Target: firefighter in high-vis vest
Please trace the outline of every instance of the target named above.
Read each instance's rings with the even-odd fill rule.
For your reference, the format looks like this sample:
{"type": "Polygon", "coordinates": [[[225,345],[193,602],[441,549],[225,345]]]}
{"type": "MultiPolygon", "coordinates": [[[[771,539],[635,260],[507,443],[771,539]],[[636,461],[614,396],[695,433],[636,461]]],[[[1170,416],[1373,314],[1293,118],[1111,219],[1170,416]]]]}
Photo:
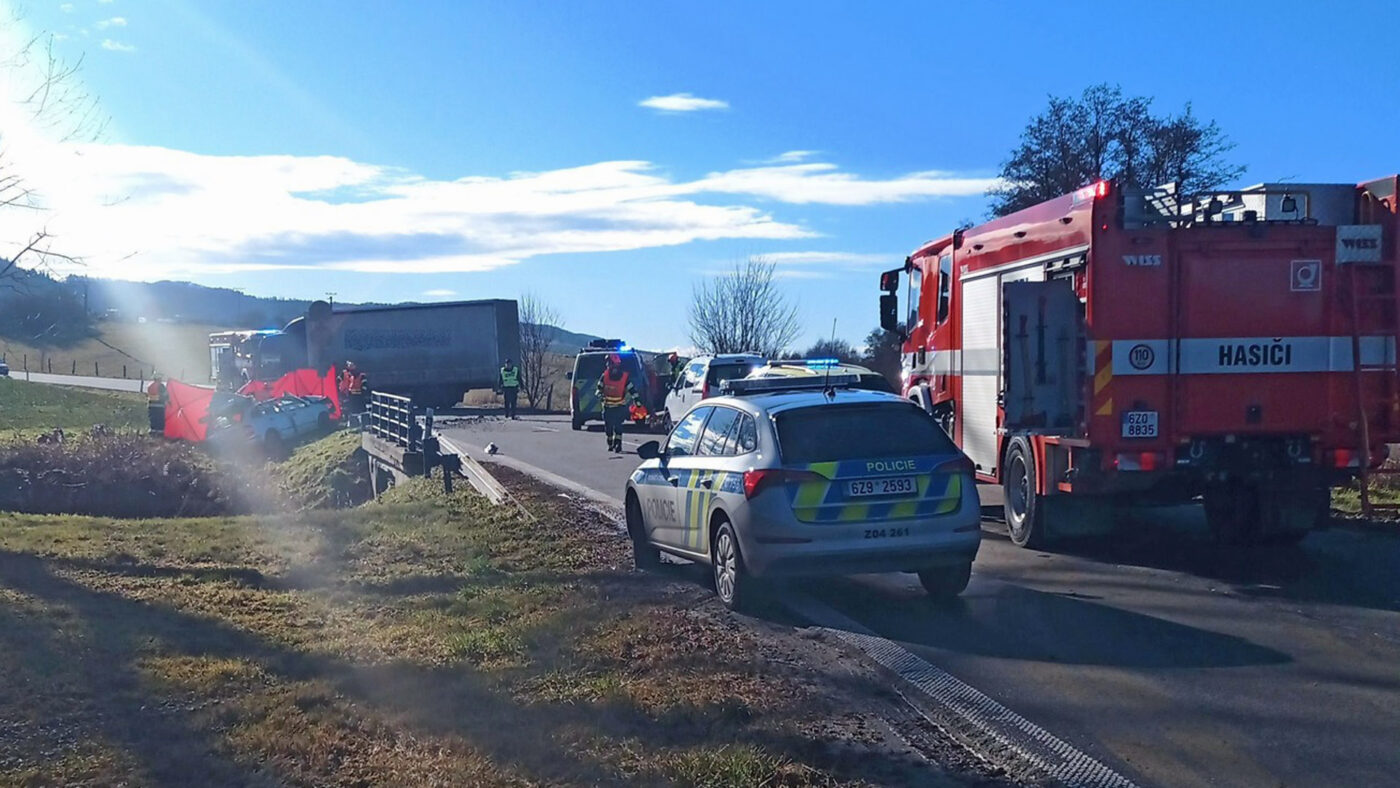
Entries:
{"type": "Polygon", "coordinates": [[[366,375],[359,370],[355,362],[347,360],[341,373],[338,386],[346,413],[360,413],[364,411],[364,397],[366,386],[366,375]]]}
{"type": "Polygon", "coordinates": [[[507,358],[500,370],[498,385],[502,395],[504,403],[505,416],[510,419],[517,419],[517,403],[520,384],[520,369],[514,364],[512,359],[507,358]]]}
{"type": "Polygon", "coordinates": [[[608,450],[614,453],[623,453],[623,426],[629,415],[631,406],[640,404],[640,400],[630,374],[625,368],[621,354],[613,353],[608,356],[606,368],[597,385],[597,393],[602,403],[605,432],[608,443],[608,450]]]}
{"type": "Polygon", "coordinates": [[[163,379],[160,375],[154,375],[150,384],[147,389],[149,432],[153,434],[163,434],[165,427],[165,415],[168,396],[168,391],[163,379]]]}

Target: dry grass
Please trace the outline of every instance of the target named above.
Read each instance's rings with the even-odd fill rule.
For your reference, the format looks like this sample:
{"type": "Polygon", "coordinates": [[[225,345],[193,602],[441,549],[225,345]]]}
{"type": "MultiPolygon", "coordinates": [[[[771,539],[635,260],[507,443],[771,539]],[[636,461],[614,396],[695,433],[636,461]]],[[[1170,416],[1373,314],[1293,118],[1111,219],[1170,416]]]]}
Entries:
{"type": "Polygon", "coordinates": [[[0,354],[4,355],[14,374],[21,373],[26,360],[30,371],[63,374],[96,375],[102,377],[123,377],[123,367],[129,379],[149,379],[153,371],[193,383],[210,381],[210,360],[207,334],[226,329],[206,324],[102,322],[98,324],[99,336],[64,347],[39,347],[11,338],[0,337],[0,354]]]}
{"type": "Polygon", "coordinates": [[[462,492],[448,498],[431,483],[416,483],[358,509],[282,516],[139,521],[14,515],[0,531],[0,783],[53,784],[150,783],[352,785],[670,784],[704,786],[837,784],[840,764],[823,756],[796,732],[803,720],[835,713],[813,689],[811,671],[776,655],[692,583],[631,572],[623,542],[594,517],[548,494],[523,494],[537,521],[462,492]]]}

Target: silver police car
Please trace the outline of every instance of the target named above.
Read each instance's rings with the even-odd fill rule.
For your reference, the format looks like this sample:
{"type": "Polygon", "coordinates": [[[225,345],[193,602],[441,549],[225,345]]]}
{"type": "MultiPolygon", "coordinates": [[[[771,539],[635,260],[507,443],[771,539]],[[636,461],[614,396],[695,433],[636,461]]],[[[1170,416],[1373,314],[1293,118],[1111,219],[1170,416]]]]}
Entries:
{"type": "Polygon", "coordinates": [[[661,552],[710,565],[719,599],[730,608],[741,606],[753,578],[915,571],[931,597],[954,598],[966,587],[980,541],[980,506],[971,464],[927,413],[897,395],[848,388],[852,380],[818,378],[794,381],[778,379],[733,381],[730,394],[705,400],[686,412],[663,444],[652,440],[637,450],[643,461],[626,483],[625,518],[639,569],[656,566],[661,552]]]}

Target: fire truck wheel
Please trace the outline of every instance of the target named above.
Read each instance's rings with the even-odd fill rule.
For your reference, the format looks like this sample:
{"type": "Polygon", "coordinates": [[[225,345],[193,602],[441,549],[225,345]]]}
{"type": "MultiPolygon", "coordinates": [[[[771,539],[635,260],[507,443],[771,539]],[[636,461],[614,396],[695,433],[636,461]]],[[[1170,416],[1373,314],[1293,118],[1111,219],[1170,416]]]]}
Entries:
{"type": "Polygon", "coordinates": [[[1036,548],[1042,546],[1047,539],[1043,502],[1043,496],[1036,494],[1037,476],[1033,453],[1026,438],[1018,436],[1011,440],[1003,467],[1004,507],[1005,517],[1011,541],[1018,546],[1036,548]]]}

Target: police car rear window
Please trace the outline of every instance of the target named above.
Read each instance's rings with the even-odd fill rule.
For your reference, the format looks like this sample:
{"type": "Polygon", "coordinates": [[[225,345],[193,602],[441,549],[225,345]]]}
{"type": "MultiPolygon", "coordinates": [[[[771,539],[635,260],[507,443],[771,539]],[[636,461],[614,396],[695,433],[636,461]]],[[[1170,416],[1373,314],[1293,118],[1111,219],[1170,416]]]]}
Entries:
{"type": "Polygon", "coordinates": [[[826,404],[782,412],[776,416],[777,431],[783,462],[791,464],[926,454],[955,453],[957,449],[932,418],[915,406],[891,402],[857,405],[826,404]]]}

